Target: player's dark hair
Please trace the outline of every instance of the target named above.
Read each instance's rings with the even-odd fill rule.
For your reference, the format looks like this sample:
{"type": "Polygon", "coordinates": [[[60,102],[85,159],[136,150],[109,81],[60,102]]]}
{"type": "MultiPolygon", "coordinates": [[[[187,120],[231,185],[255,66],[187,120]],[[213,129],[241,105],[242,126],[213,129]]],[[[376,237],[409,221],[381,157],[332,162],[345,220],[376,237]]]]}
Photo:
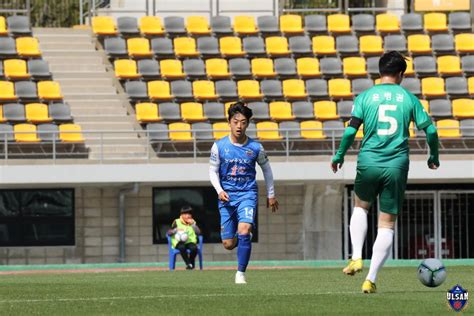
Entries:
{"type": "Polygon", "coordinates": [[[249,121],[253,114],[251,109],[247,107],[244,103],[239,101],[231,105],[228,110],[228,120],[230,121],[232,117],[238,113],[239,113],[246,117],[247,120],[249,121]]]}
{"type": "Polygon", "coordinates": [[[402,74],[406,71],[407,65],[405,57],[397,51],[391,51],[382,55],[379,61],[379,71],[381,76],[395,76],[400,73],[402,74]]]}
{"type": "Polygon", "coordinates": [[[192,207],[189,205],[185,205],[181,208],[180,213],[181,214],[188,213],[192,213],[193,211],[192,207]]]}

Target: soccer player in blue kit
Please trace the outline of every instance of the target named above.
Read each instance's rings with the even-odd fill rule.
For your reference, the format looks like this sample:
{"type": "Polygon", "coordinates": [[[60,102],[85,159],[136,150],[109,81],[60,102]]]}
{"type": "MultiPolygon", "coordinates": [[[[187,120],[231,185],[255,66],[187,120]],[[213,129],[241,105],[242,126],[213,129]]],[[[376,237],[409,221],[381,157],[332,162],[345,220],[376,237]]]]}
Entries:
{"type": "Polygon", "coordinates": [[[267,205],[274,213],[278,208],[278,202],[275,196],[272,171],[267,157],[261,144],[250,138],[245,133],[252,115],[251,109],[241,102],[237,102],[228,109],[228,117],[230,129],[230,135],[224,137],[214,143],[211,150],[209,175],[210,180],[218,195],[221,220],[221,236],[223,245],[226,249],[231,250],[237,247],[238,270],[235,276],[235,284],[246,284],[245,273],[250,257],[251,252],[252,226],[254,225],[258,202],[258,187],[256,181],[256,162],[260,165],[263,173],[267,191],[267,205]]]}

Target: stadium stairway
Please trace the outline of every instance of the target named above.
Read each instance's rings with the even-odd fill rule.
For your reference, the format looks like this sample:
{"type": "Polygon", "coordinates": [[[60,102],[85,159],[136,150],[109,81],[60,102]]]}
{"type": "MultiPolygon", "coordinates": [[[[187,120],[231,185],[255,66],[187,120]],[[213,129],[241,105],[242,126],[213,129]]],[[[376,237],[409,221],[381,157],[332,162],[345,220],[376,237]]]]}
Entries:
{"type": "Polygon", "coordinates": [[[127,98],[119,83],[115,81],[114,72],[106,70],[110,65],[105,54],[101,49],[97,50],[95,46],[95,41],[90,30],[83,30],[67,28],[34,28],[34,34],[39,40],[44,59],[48,62],[54,79],[60,83],[65,102],[69,103],[74,120],[85,131],[84,135],[86,145],[89,149],[89,159],[100,159],[141,158],[146,157],[147,144],[145,139],[139,137],[138,133],[102,133],[102,140],[100,133],[87,133],[87,131],[143,131],[136,121],[134,116],[129,114],[132,110],[127,98]]]}

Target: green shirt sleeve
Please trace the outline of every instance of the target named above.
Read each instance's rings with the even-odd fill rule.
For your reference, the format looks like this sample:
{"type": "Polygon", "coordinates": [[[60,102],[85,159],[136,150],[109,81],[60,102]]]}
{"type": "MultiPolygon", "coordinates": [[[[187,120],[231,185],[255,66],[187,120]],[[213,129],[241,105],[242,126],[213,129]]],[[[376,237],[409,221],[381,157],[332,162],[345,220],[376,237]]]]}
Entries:
{"type": "Polygon", "coordinates": [[[416,97],[412,95],[411,98],[414,106],[413,107],[413,119],[415,123],[418,130],[422,130],[426,127],[432,124],[431,118],[430,117],[420,102],[416,97]]]}

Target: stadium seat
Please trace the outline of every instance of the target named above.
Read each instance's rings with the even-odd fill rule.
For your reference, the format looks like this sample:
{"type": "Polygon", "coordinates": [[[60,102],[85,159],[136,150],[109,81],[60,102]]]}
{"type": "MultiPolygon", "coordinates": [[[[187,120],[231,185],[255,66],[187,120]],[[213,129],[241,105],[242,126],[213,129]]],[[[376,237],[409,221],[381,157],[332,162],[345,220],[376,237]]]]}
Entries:
{"type": "Polygon", "coordinates": [[[265,98],[273,100],[277,99],[281,99],[283,98],[283,94],[281,82],[278,80],[263,80],[260,84],[261,90],[265,98]]]}
{"type": "Polygon", "coordinates": [[[37,86],[35,82],[29,81],[18,81],[16,82],[15,83],[15,93],[19,99],[23,102],[27,100],[31,101],[35,101],[39,99],[38,96],[37,86]]]}
{"type": "Polygon", "coordinates": [[[472,29],[471,20],[471,16],[469,12],[451,12],[449,15],[449,28],[454,32],[460,32],[465,31],[470,32],[472,29]]]}
{"type": "Polygon", "coordinates": [[[174,123],[170,123],[168,127],[169,129],[169,136],[172,141],[190,141],[194,138],[192,138],[191,127],[189,123],[180,122],[176,122],[174,123]]]}
{"type": "Polygon", "coordinates": [[[334,137],[342,137],[342,136],[344,132],[344,123],[338,120],[331,120],[323,122],[323,131],[326,136],[331,138],[334,137]]]}
{"type": "Polygon", "coordinates": [[[292,54],[291,53],[288,48],[288,42],[286,38],[282,37],[276,36],[266,37],[265,42],[267,55],[272,56],[270,57],[279,56],[286,56],[290,54],[292,54]]]}
{"type": "Polygon", "coordinates": [[[59,140],[59,129],[58,125],[50,123],[43,123],[45,124],[41,124],[37,125],[37,134],[38,138],[40,138],[42,142],[58,142],[59,140]]]}
{"type": "Polygon", "coordinates": [[[462,74],[461,63],[460,58],[457,56],[441,56],[437,58],[438,69],[438,73],[441,75],[448,75],[446,76],[458,75],[462,74]]]}
{"type": "Polygon", "coordinates": [[[379,63],[380,57],[370,57],[366,59],[367,67],[367,71],[369,75],[374,76],[378,76],[379,74],[379,63]]]}
{"type": "Polygon", "coordinates": [[[252,71],[252,75],[257,78],[272,78],[276,76],[277,75],[275,71],[274,72],[274,67],[273,60],[269,58],[255,58],[251,60],[252,71]]]}
{"type": "Polygon", "coordinates": [[[304,27],[306,32],[309,34],[316,33],[326,33],[327,31],[327,19],[325,15],[321,15],[315,14],[317,15],[307,15],[304,17],[305,19],[304,27]]]}
{"type": "Polygon", "coordinates": [[[251,109],[253,113],[252,120],[256,120],[258,121],[265,120],[269,120],[270,118],[269,106],[268,103],[264,102],[249,102],[247,106],[251,109]]]}
{"type": "Polygon", "coordinates": [[[142,16],[139,21],[139,27],[142,34],[146,36],[163,36],[165,33],[162,22],[161,18],[157,16],[142,16]]]}
{"type": "Polygon", "coordinates": [[[279,77],[282,78],[286,78],[290,77],[292,78],[296,77],[297,72],[296,67],[296,63],[294,59],[290,58],[276,58],[274,62],[275,70],[279,77]]]}
{"type": "Polygon", "coordinates": [[[270,115],[273,120],[281,121],[282,120],[293,120],[294,118],[292,111],[291,105],[289,102],[281,101],[270,102],[269,107],[270,115]]]}
{"type": "Polygon", "coordinates": [[[66,124],[61,124],[59,127],[59,133],[60,131],[59,137],[62,142],[69,143],[83,143],[85,140],[82,134],[82,130],[80,126],[81,125],[76,124],[68,123],[66,124]]]}
{"type": "Polygon", "coordinates": [[[27,65],[26,61],[19,59],[8,59],[4,61],[3,70],[4,68],[4,76],[10,80],[27,79],[28,79],[32,76],[28,73],[27,66],[27,65]]]}
{"type": "Polygon", "coordinates": [[[346,35],[342,35],[344,36],[338,36],[336,39],[336,50],[337,50],[339,54],[346,54],[358,55],[359,53],[359,42],[356,36],[346,35]]]}
{"type": "Polygon", "coordinates": [[[174,37],[182,35],[184,35],[186,32],[184,21],[184,18],[180,16],[168,16],[164,18],[164,26],[165,30],[169,37],[174,37]]]}
{"type": "Polygon", "coordinates": [[[474,52],[474,33],[462,33],[464,34],[459,34],[455,35],[455,46],[456,50],[460,53],[470,53],[474,52]]]}
{"type": "Polygon", "coordinates": [[[302,17],[299,15],[284,15],[280,16],[280,30],[282,33],[291,35],[304,33],[304,30],[302,24],[302,17]]]}
{"type": "Polygon", "coordinates": [[[185,74],[186,72],[186,76],[193,79],[201,78],[205,78],[207,77],[206,68],[204,61],[201,59],[185,59],[183,62],[183,69],[185,74]]]}
{"type": "Polygon", "coordinates": [[[328,87],[329,95],[330,97],[339,98],[352,97],[351,86],[351,81],[347,79],[330,79],[328,82],[328,87]]]}
{"type": "Polygon", "coordinates": [[[284,97],[291,100],[298,99],[306,99],[308,96],[305,90],[305,83],[303,80],[297,79],[287,79],[282,82],[283,92],[284,97]]]}
{"type": "Polygon", "coordinates": [[[40,103],[30,103],[25,105],[25,113],[27,121],[34,124],[51,122],[52,120],[48,113],[48,105],[40,103]]]}
{"type": "Polygon", "coordinates": [[[24,122],[26,121],[25,109],[23,104],[15,103],[8,103],[3,105],[2,110],[3,108],[3,116],[5,120],[11,123],[15,123],[24,122]]]}
{"type": "Polygon", "coordinates": [[[373,79],[363,78],[358,78],[351,81],[352,91],[353,95],[358,95],[370,88],[374,85],[374,82],[371,80],[373,79]]]}
{"type": "Polygon", "coordinates": [[[204,36],[206,37],[199,37],[197,40],[197,48],[201,55],[205,57],[215,57],[220,56],[220,53],[218,39],[214,37],[204,36]]]}
{"type": "Polygon", "coordinates": [[[143,103],[137,103],[135,106],[136,114],[136,118],[140,123],[157,122],[162,120],[158,113],[158,105],[155,103],[145,102],[143,103]]]}
{"type": "Polygon", "coordinates": [[[174,59],[174,53],[173,44],[170,38],[154,38],[152,39],[151,40],[151,45],[154,55],[158,57],[158,58],[173,57],[174,59]]]}
{"type": "Polygon", "coordinates": [[[277,35],[280,33],[280,29],[279,24],[278,17],[272,15],[268,15],[266,16],[261,16],[257,17],[257,26],[261,34],[266,37],[266,36],[277,35]]]}
{"type": "Polygon", "coordinates": [[[123,59],[119,59],[121,60],[115,60],[114,62],[115,76],[120,79],[136,79],[141,77],[141,76],[137,71],[137,66],[135,60],[123,59]]]}
{"type": "Polygon", "coordinates": [[[422,17],[420,14],[416,13],[411,13],[407,14],[403,14],[401,18],[401,27],[402,31],[407,32],[422,32],[423,30],[423,26],[422,17]]]}
{"type": "Polygon", "coordinates": [[[440,138],[456,138],[461,137],[459,121],[458,120],[448,119],[443,119],[445,120],[440,120],[436,122],[436,126],[438,130],[438,134],[440,138]]]}
{"type": "Polygon", "coordinates": [[[160,80],[153,80],[155,81],[150,81],[145,84],[147,85],[148,97],[152,100],[170,100],[174,98],[170,91],[170,84],[168,81],[160,80]]]}
{"type": "Polygon", "coordinates": [[[264,55],[266,56],[265,44],[263,38],[256,36],[249,36],[251,37],[247,37],[243,38],[243,50],[250,56],[260,56],[264,55]]]}
{"type": "Polygon", "coordinates": [[[211,32],[210,28],[209,23],[206,17],[202,16],[188,16],[186,19],[186,29],[189,34],[194,35],[209,35],[211,32]]]}
{"type": "Polygon", "coordinates": [[[246,52],[242,50],[242,44],[240,38],[236,37],[229,36],[227,37],[223,37],[219,39],[220,45],[220,50],[222,55],[226,57],[237,57],[244,56],[246,52]]]}
{"type": "Polygon", "coordinates": [[[335,57],[327,57],[320,59],[320,69],[323,76],[328,77],[334,77],[342,75],[342,64],[340,59],[335,57]]]}
{"type": "Polygon", "coordinates": [[[279,127],[280,133],[283,137],[283,138],[294,139],[301,138],[300,123],[295,121],[284,121],[279,123],[279,127]]]}
{"type": "Polygon", "coordinates": [[[155,79],[160,77],[160,69],[159,64],[156,60],[152,59],[142,59],[137,61],[137,64],[138,72],[143,78],[148,79],[155,79]]]}
{"type": "Polygon", "coordinates": [[[178,37],[173,40],[175,55],[178,57],[194,57],[199,56],[199,52],[196,49],[196,44],[194,38],[184,37],[178,37]]]}
{"type": "Polygon", "coordinates": [[[13,58],[17,57],[16,43],[14,39],[9,37],[0,37],[0,56],[8,57],[13,58]]]}
{"type": "Polygon", "coordinates": [[[241,80],[237,82],[239,98],[246,100],[251,99],[260,99],[264,96],[263,95],[260,91],[260,86],[258,81],[254,80],[241,80]]]}
{"type": "Polygon", "coordinates": [[[132,101],[149,99],[149,98],[147,90],[147,83],[140,81],[128,81],[126,82],[125,83],[125,90],[132,101]]]}
{"type": "Polygon", "coordinates": [[[214,140],[212,128],[212,124],[205,122],[195,122],[191,124],[192,133],[193,137],[197,140],[206,140],[204,141],[214,140]]]}
{"type": "Polygon", "coordinates": [[[469,94],[468,89],[468,82],[466,78],[462,77],[450,77],[446,79],[445,83],[446,87],[446,92],[452,97],[463,96],[469,94]]]}
{"type": "Polygon", "coordinates": [[[306,81],[306,90],[310,98],[315,99],[328,97],[328,88],[327,81],[323,79],[311,79],[306,81]]]}
{"type": "Polygon", "coordinates": [[[109,16],[96,16],[92,17],[92,27],[93,31],[96,35],[103,36],[113,35],[117,35],[116,27],[115,22],[113,18],[109,16]]]}
{"type": "Polygon", "coordinates": [[[454,37],[450,34],[435,34],[437,35],[433,35],[431,39],[432,43],[432,48],[434,52],[439,54],[442,53],[452,53],[455,51],[454,44],[454,37]]]}
{"type": "Polygon", "coordinates": [[[108,55],[112,58],[124,57],[128,56],[128,51],[126,46],[126,42],[123,38],[117,37],[108,37],[110,38],[105,38],[104,43],[104,47],[108,55]]]}
{"type": "Polygon", "coordinates": [[[169,140],[168,129],[168,125],[163,123],[148,123],[146,127],[147,135],[151,142],[152,141],[164,141],[169,140]]]}
{"type": "Polygon", "coordinates": [[[416,72],[419,77],[424,76],[433,75],[437,73],[437,66],[435,58],[431,56],[419,56],[414,58],[413,64],[415,72],[416,72]]]}
{"type": "Polygon", "coordinates": [[[470,95],[474,95],[474,77],[469,77],[468,80],[468,91],[470,95]]]}
{"type": "Polygon", "coordinates": [[[257,135],[260,140],[278,140],[282,139],[282,138],[279,132],[278,124],[274,122],[260,122],[256,124],[257,131],[257,135]]]}
{"type": "Polygon", "coordinates": [[[208,78],[213,79],[221,79],[230,78],[231,74],[228,70],[228,64],[226,60],[224,59],[219,58],[215,58],[213,59],[207,59],[205,65],[206,63],[206,70],[208,78]]]}
{"type": "Polygon", "coordinates": [[[297,101],[292,103],[292,112],[295,117],[295,119],[300,120],[309,119],[313,119],[314,117],[313,103],[306,101],[297,101]]]}
{"type": "Polygon", "coordinates": [[[167,59],[165,60],[161,60],[160,62],[160,66],[161,76],[166,79],[182,79],[186,77],[186,75],[183,71],[182,66],[182,64],[180,60],[171,59],[167,59]]]}
{"type": "Polygon", "coordinates": [[[32,124],[23,123],[21,124],[17,124],[13,127],[15,135],[14,135],[16,143],[17,142],[26,143],[39,142],[42,140],[38,138],[36,131],[36,126],[32,124]]]}
{"type": "Polygon", "coordinates": [[[413,58],[411,57],[405,57],[407,65],[407,68],[404,75],[407,76],[413,76],[415,73],[414,69],[413,58]]]}
{"type": "Polygon", "coordinates": [[[451,118],[452,116],[452,110],[451,103],[449,100],[443,99],[434,99],[429,102],[429,112],[432,117],[439,118],[451,118]]]}
{"type": "Polygon", "coordinates": [[[386,52],[393,51],[406,52],[407,50],[407,40],[405,36],[403,35],[389,35],[384,37],[384,51],[386,52]]]}
{"type": "Polygon", "coordinates": [[[4,36],[8,34],[8,28],[7,30],[6,20],[4,16],[0,16],[0,36],[4,36]]]}
{"type": "Polygon", "coordinates": [[[457,99],[452,101],[452,104],[453,116],[459,119],[468,118],[474,118],[474,99],[463,98],[461,99],[457,99]]]}
{"type": "Polygon", "coordinates": [[[443,32],[448,31],[447,22],[447,18],[445,13],[438,12],[436,13],[428,13],[424,14],[424,29],[429,32],[438,32],[442,31],[443,32]]]}
{"type": "Polygon", "coordinates": [[[351,17],[352,23],[352,30],[357,33],[368,33],[366,32],[374,33],[375,27],[374,28],[375,20],[374,15],[370,14],[356,14],[351,17]]]}
{"type": "Polygon", "coordinates": [[[367,75],[366,66],[366,62],[364,58],[360,57],[347,57],[343,59],[343,69],[344,75],[349,76],[365,76],[367,75]]]}
{"type": "Polygon", "coordinates": [[[433,77],[429,77],[427,78],[423,78],[421,81],[422,88],[422,92],[425,97],[432,97],[445,96],[446,94],[444,80],[441,78],[433,77]]]}
{"type": "Polygon", "coordinates": [[[213,136],[215,140],[220,139],[229,135],[230,131],[230,128],[227,122],[217,122],[212,125],[213,132],[213,136]]]}
{"type": "Polygon", "coordinates": [[[219,97],[221,99],[230,99],[234,100],[238,99],[237,87],[236,83],[232,80],[221,80],[215,82],[216,93],[219,97]]]}
{"type": "Polygon", "coordinates": [[[421,94],[421,84],[419,79],[417,78],[404,78],[401,83],[400,85],[404,88],[411,92],[413,94],[417,95],[421,94]]]}
{"type": "Polygon", "coordinates": [[[460,121],[460,128],[461,132],[464,137],[474,137],[474,119],[464,119],[460,121]]]}
{"type": "Polygon", "coordinates": [[[337,102],[337,114],[340,118],[344,119],[348,119],[350,118],[352,114],[352,110],[354,102],[352,100],[348,101],[349,100],[345,101],[341,101],[337,102]]]}
{"type": "Polygon", "coordinates": [[[239,36],[242,35],[254,35],[258,33],[258,30],[255,21],[254,17],[250,16],[235,16],[234,19],[234,30],[239,36]]]}
{"type": "Polygon", "coordinates": [[[203,115],[203,108],[201,103],[193,102],[185,102],[180,105],[181,111],[181,115],[183,119],[184,120],[189,122],[204,121],[208,119],[203,115]]]}
{"type": "Polygon", "coordinates": [[[230,17],[226,16],[212,16],[210,21],[212,32],[217,36],[231,35],[233,33],[232,24],[230,17]]]}
{"type": "Polygon", "coordinates": [[[126,17],[118,17],[117,20],[117,28],[120,34],[121,33],[123,37],[129,36],[135,36],[140,34],[140,32],[138,28],[138,22],[136,17],[130,17],[124,16],[126,17]]]}
{"type": "Polygon", "coordinates": [[[306,36],[294,36],[289,38],[289,48],[293,55],[308,55],[312,54],[312,44],[310,38],[306,36]]]}
{"type": "Polygon", "coordinates": [[[349,15],[343,14],[332,14],[327,17],[328,29],[329,32],[336,33],[350,33],[351,31],[350,23],[350,19],[349,15]]]}
{"type": "Polygon", "coordinates": [[[216,102],[207,102],[203,104],[203,106],[204,116],[208,118],[210,120],[216,120],[225,121],[227,117],[225,112],[224,110],[224,106],[222,103],[216,102]]]}
{"type": "Polygon", "coordinates": [[[317,36],[312,37],[312,45],[313,53],[317,55],[333,55],[337,53],[335,44],[335,40],[333,36],[321,35],[317,36]]]}
{"type": "Polygon", "coordinates": [[[396,33],[400,32],[400,24],[399,20],[397,16],[389,13],[385,13],[381,14],[377,14],[376,17],[376,30],[377,32],[386,33],[390,33],[394,32],[396,33]]]}
{"type": "Polygon", "coordinates": [[[465,74],[474,74],[474,56],[472,55],[466,55],[468,56],[463,56],[461,59],[462,69],[465,74]]]}
{"type": "Polygon", "coordinates": [[[198,100],[214,100],[218,98],[218,96],[215,92],[215,88],[214,83],[213,81],[203,80],[197,80],[192,83],[194,97],[198,100]]]}
{"type": "Polygon", "coordinates": [[[180,112],[180,108],[179,104],[170,102],[166,102],[164,103],[160,103],[158,107],[159,113],[159,117],[166,121],[180,121],[182,120],[180,112]]]}
{"type": "Polygon", "coordinates": [[[193,94],[193,89],[192,84],[190,81],[184,80],[175,80],[170,83],[171,90],[171,94],[177,99],[182,100],[194,100],[195,98],[193,94]]]}
{"type": "Polygon", "coordinates": [[[360,42],[360,52],[363,54],[381,54],[384,52],[383,45],[382,37],[377,35],[364,35],[366,36],[361,36],[359,40],[360,42]]]}
{"type": "Polygon", "coordinates": [[[37,83],[38,94],[39,98],[45,100],[54,100],[63,99],[60,86],[58,82],[52,81],[41,81],[37,83]]]}
{"type": "Polygon", "coordinates": [[[300,77],[305,78],[318,77],[321,75],[319,61],[317,58],[308,57],[304,57],[302,58],[298,58],[296,62],[297,66],[297,73],[300,77]]]}
{"type": "Polygon", "coordinates": [[[14,139],[13,126],[8,124],[0,124],[0,142],[4,143],[5,144],[7,142],[12,142],[16,139],[14,139]]]}
{"type": "Polygon", "coordinates": [[[32,34],[32,30],[30,24],[30,19],[28,16],[18,15],[12,15],[14,16],[9,16],[7,19],[7,23],[9,32],[15,36],[22,35],[28,35],[32,34]]]}
{"type": "Polygon", "coordinates": [[[18,54],[22,57],[39,57],[41,56],[41,52],[39,48],[39,43],[37,39],[33,37],[18,37],[20,38],[16,38],[16,47],[18,54]]]}
{"type": "Polygon", "coordinates": [[[150,57],[153,55],[152,51],[150,49],[150,43],[148,39],[144,38],[131,38],[127,40],[128,53],[132,58],[150,57]]]}
{"type": "Polygon", "coordinates": [[[55,123],[56,122],[72,122],[73,118],[71,114],[71,110],[69,104],[65,103],[51,103],[49,106],[49,114],[55,123]]]}
{"type": "Polygon", "coordinates": [[[408,38],[408,50],[413,54],[431,54],[432,51],[431,46],[430,38],[428,35],[420,34],[415,34],[413,35],[409,35],[408,38]]]}
{"type": "Polygon", "coordinates": [[[323,132],[323,127],[322,122],[314,120],[310,120],[306,121],[302,121],[300,124],[301,136],[306,139],[322,139],[326,138],[326,137],[323,132]]]}
{"type": "Polygon", "coordinates": [[[233,76],[236,78],[251,77],[252,75],[250,61],[246,58],[235,58],[229,60],[229,69],[233,76]]]}
{"type": "Polygon", "coordinates": [[[314,102],[314,111],[316,119],[321,120],[335,120],[339,119],[339,117],[337,113],[337,110],[336,103],[332,101],[316,101],[318,102],[314,102]]]}

